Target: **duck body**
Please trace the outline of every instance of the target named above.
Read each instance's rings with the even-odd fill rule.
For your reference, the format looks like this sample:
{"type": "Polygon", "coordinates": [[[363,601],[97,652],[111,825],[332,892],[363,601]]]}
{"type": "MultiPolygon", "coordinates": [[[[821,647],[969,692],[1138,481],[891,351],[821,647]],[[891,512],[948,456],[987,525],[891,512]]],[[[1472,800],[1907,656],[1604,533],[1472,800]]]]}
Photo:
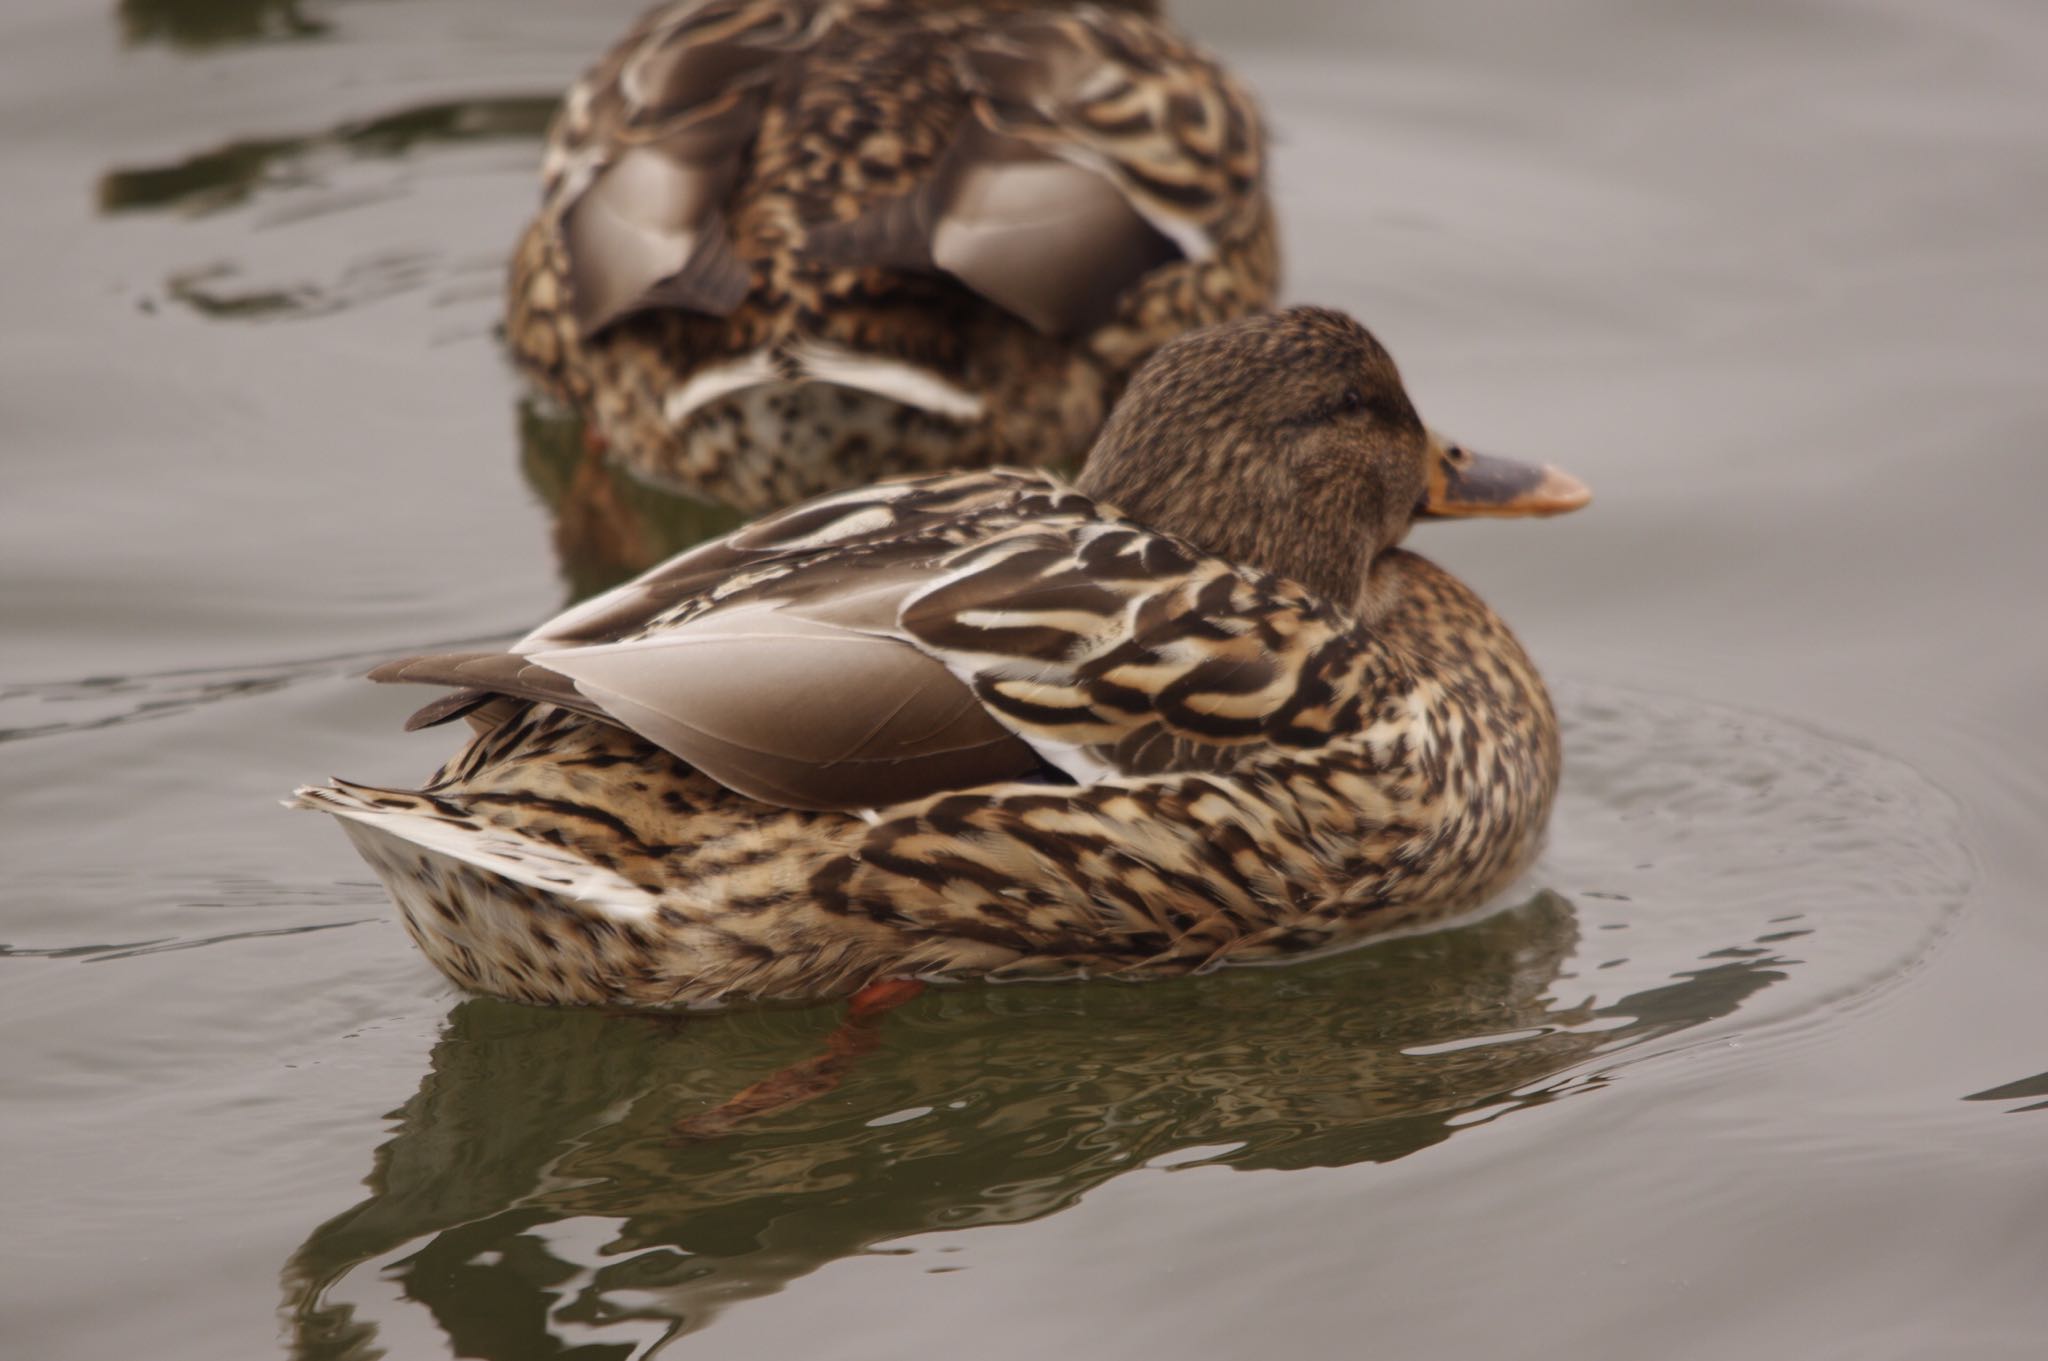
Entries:
{"type": "Polygon", "coordinates": [[[931,474],[812,500],[709,542],[547,622],[507,650],[407,658],[371,676],[450,687],[413,726],[467,719],[475,735],[421,790],[335,784],[298,791],[297,805],[335,814],[383,879],[427,957],[462,986],[530,1002],[669,1006],[842,995],[890,979],[1178,973],[1323,949],[1480,903],[1526,865],[1538,846],[1560,775],[1555,716],[1540,678],[1507,626],[1453,576],[1398,545],[1417,514],[1550,514],[1584,504],[1585,489],[1562,473],[1470,454],[1423,428],[1378,342],[1343,314],[1301,307],[1181,336],[1139,372],[1074,484],[1038,469],[931,474]]]}
{"type": "MultiPolygon", "coordinates": [[[[1292,582],[1239,568],[1137,526],[1045,474],[996,471],[912,480],[803,507],[687,555],[535,632],[512,655],[415,663],[404,678],[517,686],[512,669],[570,668],[667,747],[612,719],[539,699],[493,699],[469,745],[416,794],[348,786],[302,792],[303,800],[336,814],[389,887],[426,956],[462,986],[531,1002],[658,1005],[843,994],[882,977],[1101,973],[1168,974],[1325,948],[1484,900],[1534,853],[1559,777],[1554,718],[1542,682],[1506,626],[1464,585],[1417,554],[1387,554],[1372,586],[1402,601],[1369,631],[1292,582]],[[740,793],[667,748],[689,746],[613,689],[642,655],[689,668],[692,633],[731,619],[752,630],[775,618],[865,629],[959,682],[997,722],[940,733],[934,766],[959,758],[1011,776],[990,785],[881,800],[874,808],[800,809],[740,793]],[[621,676],[585,672],[576,651],[610,648],[621,676]]],[[[882,711],[820,664],[811,701],[826,744],[874,727],[882,711]]],[[[947,779],[855,750],[840,800],[947,779]]],[[[710,754],[726,780],[776,794],[774,762],[736,773],[710,754]]],[[[791,650],[860,650],[831,634],[791,650]]],[[[770,679],[713,678],[752,694],[770,679]]],[[[771,696],[772,722],[797,724],[771,696]]]]}
{"type": "Polygon", "coordinates": [[[1119,7],[1014,0],[681,0],[650,12],[572,88],[547,141],[542,208],[514,252],[506,332],[517,363],[547,392],[581,410],[611,456],[644,481],[756,513],[883,476],[985,464],[1050,465],[1082,455],[1133,368],[1174,334],[1269,306],[1278,272],[1257,110],[1239,84],[1141,5],[1119,7]]]}

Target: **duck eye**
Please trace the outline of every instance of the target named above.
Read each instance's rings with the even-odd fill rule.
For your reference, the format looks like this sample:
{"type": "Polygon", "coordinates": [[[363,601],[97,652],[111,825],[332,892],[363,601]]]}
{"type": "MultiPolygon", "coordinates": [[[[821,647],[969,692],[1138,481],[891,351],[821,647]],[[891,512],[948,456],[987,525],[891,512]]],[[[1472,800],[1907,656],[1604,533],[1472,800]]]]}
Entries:
{"type": "Polygon", "coordinates": [[[1303,427],[1312,427],[1355,416],[1369,409],[1369,404],[1362,390],[1356,387],[1346,388],[1336,399],[1329,399],[1305,409],[1287,423],[1303,427]]]}

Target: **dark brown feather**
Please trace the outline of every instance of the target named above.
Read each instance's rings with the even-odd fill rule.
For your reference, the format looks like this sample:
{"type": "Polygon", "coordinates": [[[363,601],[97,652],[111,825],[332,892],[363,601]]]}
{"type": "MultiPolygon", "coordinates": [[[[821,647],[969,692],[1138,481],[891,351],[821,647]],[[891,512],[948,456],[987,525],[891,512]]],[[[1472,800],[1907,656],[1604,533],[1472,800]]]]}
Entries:
{"type": "MultiPolygon", "coordinates": [[[[374,682],[433,684],[460,687],[461,695],[448,697],[452,700],[479,691],[565,707],[597,717],[606,717],[602,709],[583,696],[567,677],[534,663],[530,658],[510,653],[460,653],[426,655],[396,660],[373,669],[367,677],[374,682]]],[[[418,723],[425,726],[461,715],[463,706],[418,723]]],[[[416,723],[433,710],[433,706],[413,716],[416,723]]]]}
{"type": "Polygon", "coordinates": [[[972,124],[962,131],[929,181],[911,195],[884,202],[849,223],[813,226],[806,241],[809,253],[825,261],[943,272],[1048,335],[1067,336],[1089,332],[1109,318],[1123,292],[1153,270],[1182,256],[1178,248],[1144,219],[1108,176],[1050,155],[1026,142],[972,124]]]}
{"type": "Polygon", "coordinates": [[[767,89],[802,48],[813,7],[806,4],[714,3],[681,13],[634,47],[618,72],[622,146],[563,207],[560,231],[568,260],[572,311],[586,339],[640,311],[674,309],[724,317],[733,314],[750,292],[751,273],[735,252],[724,210],[760,129],[767,89]]]}
{"type": "Polygon", "coordinates": [[[405,732],[417,731],[436,726],[460,718],[465,718],[503,697],[490,690],[473,688],[455,691],[423,706],[408,717],[404,725],[405,732]]]}
{"type": "Polygon", "coordinates": [[[724,117],[626,151],[600,170],[564,214],[562,232],[570,264],[570,291],[576,319],[586,337],[642,310],[669,307],[728,316],[746,296],[750,275],[733,250],[723,212],[723,202],[737,176],[756,112],[745,102],[724,117]]]}

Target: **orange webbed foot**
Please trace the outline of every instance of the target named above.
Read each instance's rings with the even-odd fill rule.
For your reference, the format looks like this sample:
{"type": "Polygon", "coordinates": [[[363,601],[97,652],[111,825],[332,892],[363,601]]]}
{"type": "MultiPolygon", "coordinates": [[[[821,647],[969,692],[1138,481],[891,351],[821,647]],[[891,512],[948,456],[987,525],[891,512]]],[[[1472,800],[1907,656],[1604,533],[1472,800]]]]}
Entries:
{"type": "Polygon", "coordinates": [[[880,1023],[891,1011],[921,995],[927,985],[915,979],[886,979],[865,986],[850,998],[846,1018],[826,1037],[825,1053],[786,1067],[749,1086],[717,1106],[677,1122],[673,1132],[678,1140],[688,1141],[723,1136],[752,1118],[800,1106],[837,1088],[845,1074],[860,1057],[875,1050],[881,1043],[880,1023]]]}

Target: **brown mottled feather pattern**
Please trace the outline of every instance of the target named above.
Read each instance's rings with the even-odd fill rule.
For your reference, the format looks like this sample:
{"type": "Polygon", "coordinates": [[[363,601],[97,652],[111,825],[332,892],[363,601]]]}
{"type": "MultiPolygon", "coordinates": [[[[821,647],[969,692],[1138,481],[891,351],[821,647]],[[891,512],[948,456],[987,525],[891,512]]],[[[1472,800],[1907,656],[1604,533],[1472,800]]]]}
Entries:
{"type": "MultiPolygon", "coordinates": [[[[585,607],[519,645],[544,650],[567,633],[598,647],[778,596],[826,553],[838,566],[907,538],[940,563],[947,583],[905,608],[906,634],[956,665],[999,719],[1043,749],[1078,746],[1106,777],[1078,786],[1031,782],[926,792],[861,814],[777,808],[737,794],[622,726],[546,703],[526,705],[475,738],[418,794],[344,787],[306,792],[309,802],[349,815],[350,833],[391,884],[429,958],[464,985],[528,1000],[656,1005],[841,993],[883,976],[1180,971],[1313,949],[1478,900],[1517,871],[1533,853],[1556,781],[1558,753],[1543,686],[1505,626],[1459,582],[1412,553],[1383,554],[1374,585],[1403,602],[1368,630],[1285,580],[1231,566],[1124,522],[1042,474],[962,474],[844,496],[759,525],[585,607]],[[467,837],[498,836],[513,877],[492,871],[491,857],[428,854],[378,813],[406,812],[467,837]],[[547,847],[611,884],[564,878],[553,891],[524,858],[547,847]],[[756,566],[708,582],[702,566],[752,556],[756,566]]],[[[386,669],[463,684],[486,668],[461,657],[386,669]]]]}
{"type": "Polygon", "coordinates": [[[889,474],[1002,462],[1038,466],[1079,457],[1136,364],[1174,334],[1270,305],[1278,270],[1256,107],[1234,79],[1155,17],[1137,11],[1008,0],[684,0],[649,13],[572,88],[548,140],[542,209],[514,252],[507,332],[517,360],[544,388],[584,410],[617,459],[642,477],[755,511],[889,474]],[[944,399],[921,407],[843,384],[807,358],[817,346],[890,364],[944,399]],[[1044,191],[1075,206],[1026,229],[1009,206],[1044,191]],[[708,398],[691,382],[758,361],[757,381],[708,398]],[[941,231],[935,264],[930,243],[901,240],[905,221],[941,231]],[[1076,236],[1070,222],[1086,203],[1099,224],[1076,236]]]}
{"type": "Polygon", "coordinates": [[[1176,972],[1315,949],[1479,902],[1534,854],[1559,777],[1555,719],[1537,674],[1502,622],[1453,577],[1397,546],[1417,513],[1556,513],[1585,503],[1586,490],[1564,474],[1473,455],[1425,430],[1379,342],[1341,313],[1297,307],[1176,338],[1134,378],[1077,485],[1024,469],[940,474],[824,497],[734,531],[545,624],[505,652],[405,659],[377,674],[463,688],[428,718],[467,717],[477,734],[421,792],[338,785],[300,791],[300,804],[339,814],[434,962],[464,984],[531,1000],[659,1004],[832,995],[887,977],[1176,972]]]}

